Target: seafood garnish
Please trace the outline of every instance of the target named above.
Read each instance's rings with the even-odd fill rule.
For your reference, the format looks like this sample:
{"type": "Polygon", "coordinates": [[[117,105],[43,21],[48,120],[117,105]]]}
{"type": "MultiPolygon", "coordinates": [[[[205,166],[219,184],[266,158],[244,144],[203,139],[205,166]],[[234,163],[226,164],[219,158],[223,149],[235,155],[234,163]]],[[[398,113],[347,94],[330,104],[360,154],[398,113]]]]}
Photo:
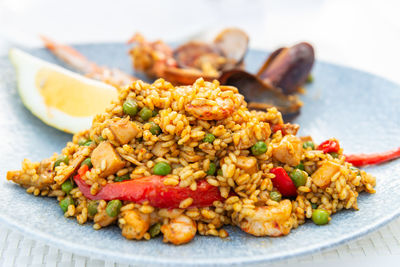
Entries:
{"type": "Polygon", "coordinates": [[[175,84],[179,84],[184,85],[191,84],[200,77],[209,81],[216,79],[220,76],[222,71],[233,69],[242,69],[244,66],[243,59],[247,51],[248,43],[249,39],[246,33],[239,29],[235,28],[228,28],[219,33],[212,43],[208,43],[195,41],[190,41],[181,45],[174,49],[160,40],[152,42],[147,41],[141,34],[137,33],[127,42],[134,45],[130,51],[134,69],[143,72],[151,78],[164,78],[175,84]]]}

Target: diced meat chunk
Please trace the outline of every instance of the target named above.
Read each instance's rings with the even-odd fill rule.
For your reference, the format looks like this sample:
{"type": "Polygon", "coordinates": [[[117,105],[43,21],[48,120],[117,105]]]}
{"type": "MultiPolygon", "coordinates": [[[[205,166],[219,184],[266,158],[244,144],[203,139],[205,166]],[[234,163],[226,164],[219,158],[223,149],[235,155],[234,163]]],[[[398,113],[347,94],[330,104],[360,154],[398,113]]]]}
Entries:
{"type": "Polygon", "coordinates": [[[91,156],[91,160],[94,167],[100,169],[104,168],[101,173],[100,176],[102,177],[106,177],[117,172],[119,170],[124,167],[125,164],[109,142],[101,142],[93,151],[91,156]],[[102,166],[102,161],[105,161],[105,166],[102,166]]]}
{"type": "Polygon", "coordinates": [[[118,121],[111,124],[110,124],[109,128],[112,133],[117,141],[121,144],[126,144],[130,142],[133,138],[135,138],[140,131],[139,127],[133,122],[132,122],[127,119],[123,119],[118,121]]]}
{"type": "Polygon", "coordinates": [[[340,165],[336,163],[329,161],[325,161],[311,176],[311,178],[314,184],[315,184],[319,187],[324,188],[330,184],[332,176],[333,177],[339,170],[340,172],[340,165]]]}
{"type": "Polygon", "coordinates": [[[301,140],[297,137],[292,135],[287,135],[282,138],[282,139],[279,144],[274,144],[273,147],[272,153],[273,157],[279,161],[287,164],[291,166],[295,166],[299,164],[301,159],[302,148],[302,144],[301,140]]]}
{"type": "Polygon", "coordinates": [[[251,157],[239,156],[238,158],[237,156],[237,161],[236,165],[247,173],[252,174],[258,171],[257,160],[255,157],[251,157]]]}

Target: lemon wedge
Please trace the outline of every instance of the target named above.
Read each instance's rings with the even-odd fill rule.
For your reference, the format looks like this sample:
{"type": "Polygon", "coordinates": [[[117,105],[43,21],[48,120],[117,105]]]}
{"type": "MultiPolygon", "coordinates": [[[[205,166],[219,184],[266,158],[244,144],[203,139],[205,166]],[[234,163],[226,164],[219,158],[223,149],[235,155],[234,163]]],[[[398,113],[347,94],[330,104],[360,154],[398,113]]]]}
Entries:
{"type": "Polygon", "coordinates": [[[117,92],[116,88],[106,84],[83,76],[30,55],[18,49],[11,49],[9,53],[9,57],[15,68],[17,75],[18,91],[23,103],[31,112],[45,123],[58,129],[70,133],[75,133],[90,128],[92,121],[94,115],[104,112],[106,107],[110,104],[112,100],[117,99],[117,92]]]}

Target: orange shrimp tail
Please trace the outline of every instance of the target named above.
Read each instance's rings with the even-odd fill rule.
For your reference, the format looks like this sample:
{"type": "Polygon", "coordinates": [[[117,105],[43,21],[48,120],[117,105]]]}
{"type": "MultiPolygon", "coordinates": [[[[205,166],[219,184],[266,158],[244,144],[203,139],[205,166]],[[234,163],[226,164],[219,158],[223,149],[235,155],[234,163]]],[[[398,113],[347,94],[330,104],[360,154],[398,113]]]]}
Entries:
{"type": "Polygon", "coordinates": [[[86,74],[97,73],[101,72],[101,67],[97,66],[95,63],[91,62],[83,55],[75,49],[70,46],[60,44],[43,35],[39,35],[44,44],[47,49],[51,52],[57,57],[69,65],[73,68],[86,74]]]}

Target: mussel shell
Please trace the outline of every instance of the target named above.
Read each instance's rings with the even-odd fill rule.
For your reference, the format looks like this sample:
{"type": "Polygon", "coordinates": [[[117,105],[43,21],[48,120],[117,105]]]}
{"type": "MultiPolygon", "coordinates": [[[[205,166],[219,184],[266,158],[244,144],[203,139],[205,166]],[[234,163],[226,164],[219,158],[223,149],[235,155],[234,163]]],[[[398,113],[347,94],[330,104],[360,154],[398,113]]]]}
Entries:
{"type": "Polygon", "coordinates": [[[241,70],[234,70],[225,72],[220,76],[219,80],[221,84],[234,86],[238,88],[239,92],[244,95],[245,98],[249,104],[250,109],[264,110],[267,108],[275,106],[282,114],[286,118],[284,119],[291,118],[299,114],[302,103],[299,101],[297,96],[287,96],[269,84],[261,80],[254,75],[241,70]]]}
{"type": "Polygon", "coordinates": [[[288,48],[281,48],[274,52],[267,60],[256,75],[262,80],[281,90],[285,94],[292,94],[298,91],[299,88],[305,83],[314,63],[315,57],[313,48],[309,43],[303,42],[288,48]]]}
{"type": "Polygon", "coordinates": [[[219,51],[214,47],[214,45],[201,42],[193,41],[184,44],[178,47],[174,50],[173,55],[177,63],[180,68],[198,68],[198,59],[204,55],[211,57],[213,54],[216,58],[220,57],[219,51]]]}
{"type": "Polygon", "coordinates": [[[263,77],[259,77],[264,73],[271,63],[282,50],[286,48],[283,47],[276,50],[269,55],[267,59],[262,66],[258,71],[256,75],[256,76],[261,78],[263,77]]]}
{"type": "Polygon", "coordinates": [[[249,39],[248,35],[243,31],[237,28],[227,28],[218,34],[214,40],[214,44],[223,56],[227,59],[227,63],[223,66],[223,70],[227,70],[232,69],[242,64],[248,49],[248,45],[249,39]]]}
{"type": "Polygon", "coordinates": [[[214,81],[212,80],[219,78],[216,76],[205,75],[202,71],[196,69],[190,68],[185,68],[167,67],[164,69],[164,73],[163,77],[168,81],[175,85],[192,85],[198,78],[202,77],[204,80],[209,81],[214,81]]]}

